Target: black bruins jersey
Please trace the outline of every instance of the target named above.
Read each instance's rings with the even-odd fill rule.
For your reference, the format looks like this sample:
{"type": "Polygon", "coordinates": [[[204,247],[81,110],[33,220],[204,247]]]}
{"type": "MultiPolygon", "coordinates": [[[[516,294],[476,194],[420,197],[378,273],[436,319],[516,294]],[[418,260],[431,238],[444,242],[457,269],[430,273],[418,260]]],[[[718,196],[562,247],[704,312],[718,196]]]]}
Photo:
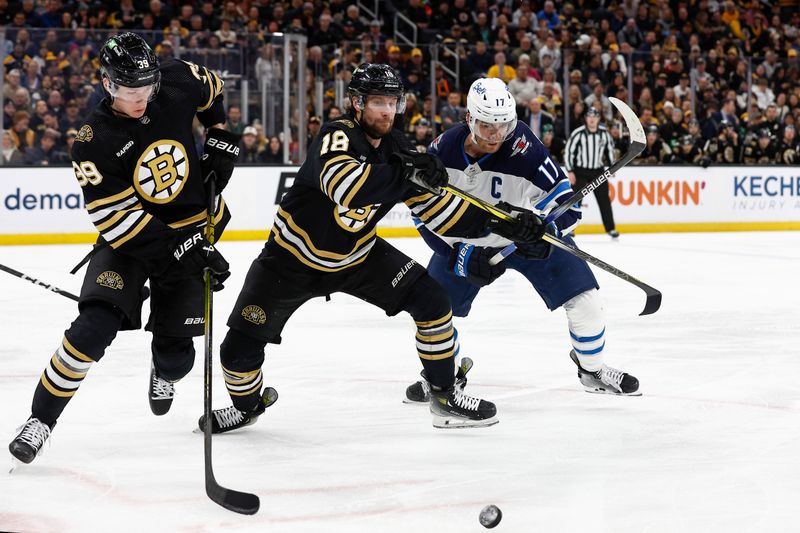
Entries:
{"type": "Polygon", "coordinates": [[[800,160],[800,142],[795,141],[788,143],[782,139],[779,146],[778,150],[777,163],[781,164],[790,165],[797,164],[800,160]]]}
{"type": "MultiPolygon", "coordinates": [[[[113,248],[143,260],[163,261],[169,258],[168,240],[174,237],[177,229],[193,225],[204,225],[206,217],[206,195],[192,131],[193,118],[196,114],[207,127],[225,120],[220,96],[223,83],[216,74],[196,65],[171,59],[162,64],[160,89],[155,99],[149,102],[145,114],[139,119],[120,117],[112,112],[108,97],[94,109],[78,132],[73,149],[73,170],[82,190],[90,217],[103,240],[113,248]]],[[[218,195],[215,211],[215,219],[223,230],[229,216],[223,200],[218,195]]]]}
{"type": "Polygon", "coordinates": [[[727,139],[723,140],[718,137],[713,137],[707,141],[703,150],[706,156],[714,163],[723,163],[732,164],[738,162],[739,146],[732,141],[727,139]]]}
{"type": "Polygon", "coordinates": [[[773,164],[778,162],[778,152],[773,143],[772,142],[765,148],[763,150],[756,140],[751,143],[749,143],[745,146],[743,156],[743,162],[746,164],[773,164]]]}
{"type": "Polygon", "coordinates": [[[350,118],[342,118],[325,124],[309,149],[308,155],[293,184],[282,200],[276,214],[270,242],[292,255],[305,266],[321,272],[337,272],[364,262],[376,241],[376,225],[396,203],[403,201],[431,230],[443,235],[460,236],[477,236],[483,233],[488,214],[448,192],[438,196],[417,191],[387,163],[391,154],[401,150],[413,150],[401,131],[393,130],[375,149],[368,141],[362,129],[350,118]]]}

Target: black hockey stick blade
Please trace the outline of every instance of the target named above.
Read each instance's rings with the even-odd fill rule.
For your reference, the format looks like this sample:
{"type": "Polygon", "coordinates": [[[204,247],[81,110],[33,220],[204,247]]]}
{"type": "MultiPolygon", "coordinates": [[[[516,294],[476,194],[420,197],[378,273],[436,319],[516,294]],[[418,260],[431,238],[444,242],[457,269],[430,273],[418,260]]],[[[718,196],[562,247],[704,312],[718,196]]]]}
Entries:
{"type": "Polygon", "coordinates": [[[616,172],[626,165],[640,154],[646,146],[646,136],[640,121],[634,112],[622,101],[614,97],[609,97],[609,99],[623,117],[630,136],[631,143],[627,153],[610,167],[591,180],[583,187],[577,191],[566,201],[551,211],[545,219],[543,223],[548,224],[560,216],[575,204],[591,194],[596,188],[604,183],[616,172]]]}
{"type": "Polygon", "coordinates": [[[216,480],[212,470],[210,461],[207,460],[206,479],[206,492],[209,498],[216,503],[226,509],[241,514],[248,515],[252,515],[257,513],[260,507],[260,500],[258,496],[254,494],[242,492],[222,487],[216,480]]]}
{"type": "Polygon", "coordinates": [[[640,316],[652,314],[656,312],[660,308],[662,297],[662,292],[615,267],[549,234],[545,234],[543,239],[553,245],[615,276],[636,286],[644,291],[646,295],[646,301],[645,306],[640,316]]]}

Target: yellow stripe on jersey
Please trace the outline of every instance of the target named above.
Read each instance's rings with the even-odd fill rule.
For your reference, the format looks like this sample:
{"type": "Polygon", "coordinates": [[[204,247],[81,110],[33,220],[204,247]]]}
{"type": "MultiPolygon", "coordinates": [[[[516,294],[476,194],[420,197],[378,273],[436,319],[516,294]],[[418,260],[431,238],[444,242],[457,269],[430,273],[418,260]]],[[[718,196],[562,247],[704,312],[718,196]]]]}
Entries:
{"type": "Polygon", "coordinates": [[[111,243],[111,247],[115,249],[123,244],[133,238],[141,232],[145,226],[149,223],[153,216],[148,213],[142,217],[141,221],[136,227],[131,230],[123,237],[111,243]]]}
{"type": "Polygon", "coordinates": [[[280,246],[288,251],[297,258],[300,262],[313,269],[325,272],[338,272],[345,269],[362,263],[368,256],[366,253],[362,258],[342,266],[333,268],[320,265],[312,262],[308,259],[298,250],[292,245],[284,240],[278,232],[278,228],[273,227],[273,231],[275,235],[275,242],[280,246]]]}
{"type": "Polygon", "coordinates": [[[337,186],[340,180],[348,174],[353,171],[359,167],[358,163],[355,162],[350,164],[345,164],[341,170],[331,179],[328,182],[324,189],[326,194],[329,198],[333,199],[334,193],[337,186]]]}
{"type": "Polygon", "coordinates": [[[41,377],[41,383],[49,392],[55,396],[63,398],[68,398],[73,396],[77,390],[66,392],[61,391],[56,388],[50,382],[44,373],[43,373],[41,377]]]}
{"type": "Polygon", "coordinates": [[[416,204],[420,204],[425,202],[431,199],[434,195],[431,193],[424,193],[424,194],[414,197],[407,199],[404,203],[410,208],[414,207],[416,204]]]}
{"type": "Polygon", "coordinates": [[[470,205],[466,202],[462,201],[462,206],[451,216],[447,222],[437,228],[432,228],[435,232],[440,234],[444,234],[454,225],[458,222],[467,210],[470,205]]]}
{"type": "MultiPolygon", "coordinates": [[[[296,236],[300,237],[309,249],[316,255],[322,258],[337,260],[345,259],[351,256],[359,250],[366,243],[374,238],[376,232],[375,228],[358,240],[350,251],[345,253],[337,253],[319,249],[315,246],[307,232],[300,227],[293,219],[291,215],[279,207],[277,214],[288,226],[296,236]]],[[[280,231],[276,231],[276,234],[280,234],[280,231]]]]}
{"type": "Polygon", "coordinates": [[[430,343],[439,342],[453,337],[454,328],[448,328],[445,333],[431,335],[427,335],[423,334],[418,331],[416,335],[416,339],[421,342],[425,342],[430,343]]]}
{"type": "Polygon", "coordinates": [[[208,87],[209,95],[206,103],[197,109],[200,112],[204,111],[211,107],[215,98],[220,94],[224,83],[216,74],[210,71],[205,67],[202,68],[203,73],[202,80],[208,87]]]}
{"type": "Polygon", "coordinates": [[[367,179],[371,171],[372,166],[367,166],[362,175],[356,182],[352,187],[351,190],[348,194],[344,199],[341,204],[344,207],[351,208],[350,203],[363,185],[367,179]]]}
{"type": "Polygon", "coordinates": [[[86,210],[91,211],[99,207],[117,202],[126,198],[134,194],[134,190],[133,187],[129,187],[129,188],[123,191],[107,197],[96,200],[86,205],[86,210]]]}
{"type": "Polygon", "coordinates": [[[331,166],[335,165],[335,164],[346,160],[350,160],[354,163],[358,163],[352,156],[346,155],[340,155],[331,158],[326,161],[320,173],[320,186],[323,190],[325,188],[322,182],[323,177],[331,166]]]}
{"type": "MultiPolygon", "coordinates": [[[[176,229],[191,225],[205,220],[207,216],[207,209],[204,209],[203,211],[191,217],[167,224],[171,228],[176,229]]],[[[220,198],[220,203],[213,222],[216,224],[220,222],[224,214],[225,204],[224,199],[220,198]]]]}
{"type": "Polygon", "coordinates": [[[143,207],[141,203],[137,203],[129,208],[118,211],[118,212],[104,222],[100,224],[95,224],[96,229],[101,233],[106,230],[115,225],[124,217],[132,212],[132,211],[141,210],[143,207]]]}
{"type": "Polygon", "coordinates": [[[83,379],[86,375],[88,371],[80,372],[75,372],[67,368],[60,360],[56,352],[51,359],[51,363],[58,371],[60,373],[67,377],[75,379],[83,379]]]}
{"type": "Polygon", "coordinates": [[[416,213],[418,218],[423,222],[427,222],[429,220],[442,210],[446,206],[452,203],[456,197],[447,191],[440,200],[429,207],[418,213],[416,213]]]}

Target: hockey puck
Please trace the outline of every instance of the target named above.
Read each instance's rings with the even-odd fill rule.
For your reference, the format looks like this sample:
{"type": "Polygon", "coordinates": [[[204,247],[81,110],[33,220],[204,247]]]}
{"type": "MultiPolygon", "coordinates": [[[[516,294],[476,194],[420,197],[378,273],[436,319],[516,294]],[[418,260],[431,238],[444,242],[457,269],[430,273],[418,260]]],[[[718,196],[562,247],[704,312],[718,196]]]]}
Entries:
{"type": "Polygon", "coordinates": [[[481,510],[479,517],[480,524],[488,529],[496,527],[500,522],[502,518],[502,512],[496,505],[488,505],[481,510]]]}

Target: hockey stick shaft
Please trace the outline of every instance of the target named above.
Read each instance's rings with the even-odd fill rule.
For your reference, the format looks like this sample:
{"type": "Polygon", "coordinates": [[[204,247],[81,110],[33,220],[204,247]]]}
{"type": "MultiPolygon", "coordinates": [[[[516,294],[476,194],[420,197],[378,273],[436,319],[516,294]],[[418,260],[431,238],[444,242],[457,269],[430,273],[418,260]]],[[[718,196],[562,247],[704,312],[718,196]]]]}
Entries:
{"type": "MultiPolygon", "coordinates": [[[[647,297],[645,307],[640,315],[652,314],[659,309],[662,297],[661,292],[611,265],[549,234],[545,234],[542,239],[574,256],[578,257],[589,263],[638,287],[646,293],[647,297]]],[[[513,221],[514,217],[507,212],[453,186],[447,185],[443,189],[492,214],[506,221],[513,221]]]]}
{"type": "Polygon", "coordinates": [[[646,138],[640,121],[633,111],[622,101],[614,97],[609,97],[610,101],[622,115],[629,132],[631,144],[626,154],[609,168],[601,172],[582,188],[577,191],[566,201],[551,211],[544,220],[545,225],[549,224],[568,210],[576,203],[592,193],[595,189],[604,183],[615,173],[639,155],[644,149],[646,145],[646,138]]]}
{"type": "Polygon", "coordinates": [[[75,301],[79,301],[79,297],[69,292],[56,287],[11,268],[4,265],[0,264],[0,270],[6,272],[19,278],[30,282],[44,289],[63,296],[75,301]]]}
{"type": "MultiPolygon", "coordinates": [[[[213,273],[207,268],[204,273],[204,340],[205,344],[204,371],[204,412],[205,416],[204,433],[204,456],[206,492],[209,498],[220,506],[237,513],[251,515],[258,511],[260,504],[258,496],[248,493],[244,493],[223,487],[216,481],[213,470],[212,455],[212,408],[213,328],[213,273]]],[[[212,245],[215,241],[214,226],[215,190],[213,176],[207,182],[208,194],[206,238],[212,245]]]]}

